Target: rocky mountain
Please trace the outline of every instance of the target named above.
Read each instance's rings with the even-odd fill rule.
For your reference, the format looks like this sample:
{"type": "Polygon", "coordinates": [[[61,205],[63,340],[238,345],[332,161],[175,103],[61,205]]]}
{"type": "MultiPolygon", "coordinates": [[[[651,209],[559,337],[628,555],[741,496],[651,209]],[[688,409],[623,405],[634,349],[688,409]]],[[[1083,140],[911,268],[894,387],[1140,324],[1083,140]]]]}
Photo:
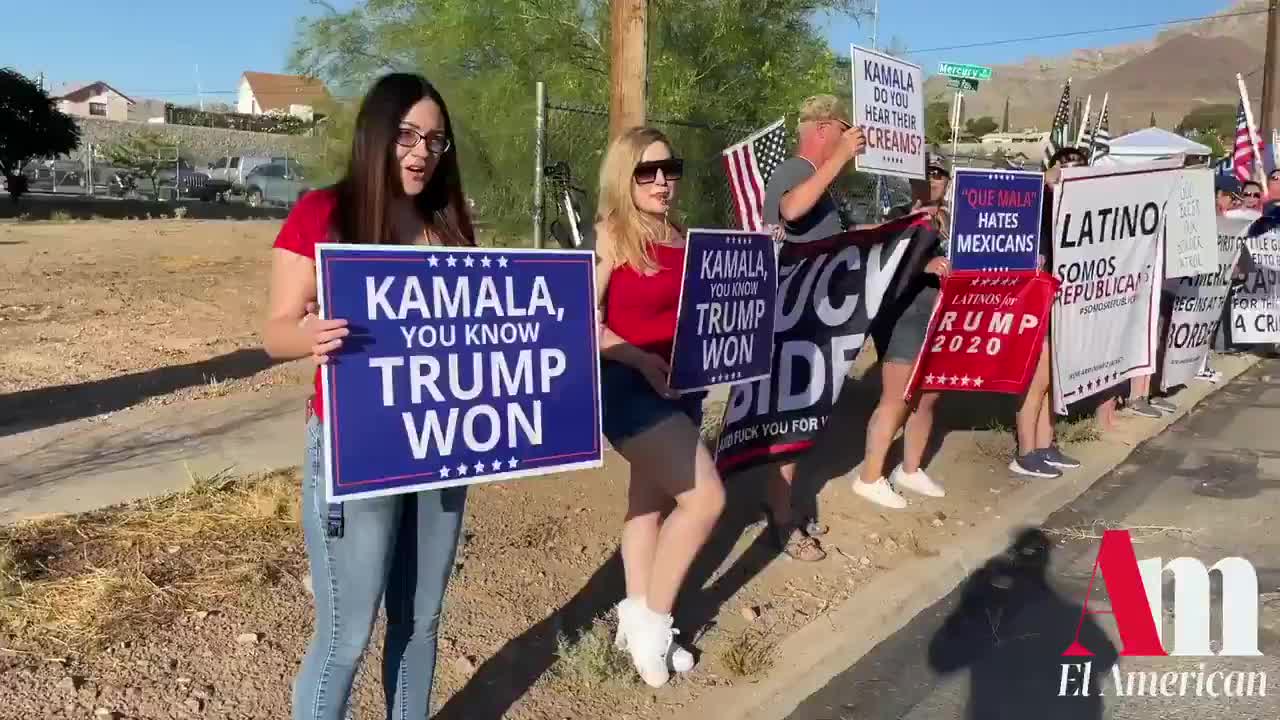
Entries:
{"type": "MultiPolygon", "coordinates": [[[[1072,78],[1074,99],[1093,94],[1093,112],[1096,116],[1105,92],[1111,92],[1109,116],[1113,135],[1147,126],[1153,111],[1160,126],[1173,128],[1188,111],[1199,104],[1236,102],[1238,95],[1235,73],[1243,73],[1256,111],[1260,98],[1265,36],[1265,14],[1255,13],[1172,26],[1145,42],[1076,51],[1067,56],[1052,58],[1031,57],[1019,64],[995,66],[992,80],[983,82],[978,92],[965,94],[965,117],[972,118],[988,115],[1000,121],[1009,98],[1011,130],[1032,127],[1048,129],[1065,79],[1072,78]]],[[[946,79],[934,76],[925,83],[926,98],[950,100],[952,91],[946,88],[946,79]]],[[[1232,14],[1266,10],[1267,0],[1241,0],[1218,14],[1232,14]]],[[[942,58],[959,61],[963,58],[942,58]]]]}

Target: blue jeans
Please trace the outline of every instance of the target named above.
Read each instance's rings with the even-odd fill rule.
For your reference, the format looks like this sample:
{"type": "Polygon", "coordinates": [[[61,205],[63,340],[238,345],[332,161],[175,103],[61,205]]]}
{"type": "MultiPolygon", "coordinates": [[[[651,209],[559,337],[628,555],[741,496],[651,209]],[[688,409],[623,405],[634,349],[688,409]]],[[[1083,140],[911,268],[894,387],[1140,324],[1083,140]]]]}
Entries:
{"type": "Polygon", "coordinates": [[[294,683],[293,720],[344,720],[358,663],[368,642],[381,599],[385,603],[387,622],[383,664],[383,681],[388,719],[427,720],[435,667],[438,626],[443,598],[452,568],[465,505],[466,487],[344,502],[345,531],[342,537],[327,537],[321,423],[312,417],[307,424],[308,441],[303,476],[303,528],[312,572],[316,613],[315,632],[294,683]]]}

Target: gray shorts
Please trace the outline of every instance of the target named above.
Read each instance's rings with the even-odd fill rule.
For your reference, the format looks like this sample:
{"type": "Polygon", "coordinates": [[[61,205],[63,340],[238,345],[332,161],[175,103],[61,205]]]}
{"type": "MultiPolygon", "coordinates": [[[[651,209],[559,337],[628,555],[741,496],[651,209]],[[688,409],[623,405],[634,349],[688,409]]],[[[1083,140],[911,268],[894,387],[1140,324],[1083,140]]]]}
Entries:
{"type": "Polygon", "coordinates": [[[901,315],[893,327],[884,354],[880,357],[881,362],[892,362],[913,365],[925,342],[928,326],[937,296],[937,290],[929,288],[921,292],[901,315]]]}

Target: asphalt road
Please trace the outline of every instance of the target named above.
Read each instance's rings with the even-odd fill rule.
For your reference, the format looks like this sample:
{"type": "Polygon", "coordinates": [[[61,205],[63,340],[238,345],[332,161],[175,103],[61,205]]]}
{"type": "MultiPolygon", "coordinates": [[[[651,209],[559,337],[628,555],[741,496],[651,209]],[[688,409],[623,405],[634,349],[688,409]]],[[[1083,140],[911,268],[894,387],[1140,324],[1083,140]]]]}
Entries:
{"type": "MultiPolygon", "coordinates": [[[[1280,451],[1280,383],[1280,360],[1265,360],[1148,443],[1076,501],[1011,544],[1011,551],[975,571],[960,588],[920,615],[801,704],[788,720],[948,720],[952,718],[1043,720],[1159,720],[1172,717],[1202,720],[1273,720],[1280,717],[1280,451]],[[1094,652],[1090,696],[1081,697],[1083,669],[1070,667],[1063,693],[1063,665],[1082,661],[1061,656],[1075,637],[1086,595],[1091,611],[1111,609],[1101,576],[1091,595],[1088,588],[1104,530],[1129,528],[1136,559],[1193,557],[1209,567],[1222,558],[1236,555],[1252,562],[1258,579],[1258,645],[1263,657],[1118,657],[1119,689],[1111,665],[1122,645],[1112,615],[1093,615],[1082,625],[1082,642],[1094,652]],[[1224,697],[1228,683],[1239,697],[1224,697]]],[[[1163,645],[1174,652],[1174,586],[1171,572],[1163,574],[1163,645]]],[[[1221,647],[1221,580],[1211,573],[1211,649],[1221,647]]]]}

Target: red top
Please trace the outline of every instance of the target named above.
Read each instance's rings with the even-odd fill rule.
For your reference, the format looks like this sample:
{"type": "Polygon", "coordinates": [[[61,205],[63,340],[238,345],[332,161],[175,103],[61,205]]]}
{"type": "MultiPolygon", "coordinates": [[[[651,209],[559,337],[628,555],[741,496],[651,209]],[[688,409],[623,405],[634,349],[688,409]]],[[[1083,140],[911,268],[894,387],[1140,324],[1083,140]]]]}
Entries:
{"type": "MultiPolygon", "coordinates": [[[[331,229],[331,222],[336,203],[336,194],[330,189],[308,192],[299,200],[286,219],[272,247],[290,251],[314,261],[316,244],[328,241],[331,229]]],[[[323,402],[321,390],[320,368],[316,368],[314,379],[315,394],[313,404],[316,417],[323,420],[323,402]]]]}
{"type": "Polygon", "coordinates": [[[653,275],[645,275],[629,265],[618,266],[613,270],[608,284],[605,310],[606,324],[612,331],[629,343],[670,361],[672,347],[676,326],[684,264],[685,248],[666,245],[654,244],[654,254],[659,269],[653,275]]]}

